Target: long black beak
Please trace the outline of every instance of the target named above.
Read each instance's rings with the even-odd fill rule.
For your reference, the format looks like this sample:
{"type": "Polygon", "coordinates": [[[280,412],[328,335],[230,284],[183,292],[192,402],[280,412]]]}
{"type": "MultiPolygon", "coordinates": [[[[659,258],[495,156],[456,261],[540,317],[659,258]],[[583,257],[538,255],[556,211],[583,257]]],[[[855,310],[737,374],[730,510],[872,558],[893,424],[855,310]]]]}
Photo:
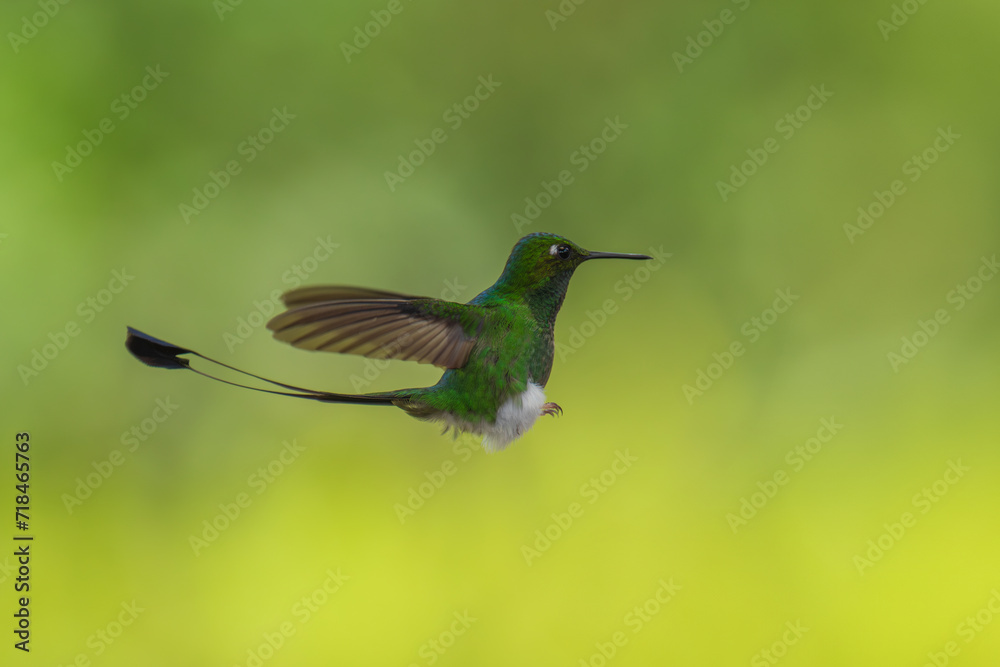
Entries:
{"type": "Polygon", "coordinates": [[[652,257],[646,255],[640,254],[614,253],[601,252],[589,252],[584,258],[584,260],[607,258],[613,258],[624,259],[641,260],[652,259],[652,257]]]}

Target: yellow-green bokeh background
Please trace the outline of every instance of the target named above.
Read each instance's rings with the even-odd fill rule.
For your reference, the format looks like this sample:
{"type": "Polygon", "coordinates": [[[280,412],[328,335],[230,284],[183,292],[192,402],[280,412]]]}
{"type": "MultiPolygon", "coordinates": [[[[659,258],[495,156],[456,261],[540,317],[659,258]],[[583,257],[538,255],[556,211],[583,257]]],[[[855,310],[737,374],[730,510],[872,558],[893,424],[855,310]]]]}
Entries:
{"type": "MultiPolygon", "coordinates": [[[[1000,619],[964,643],[955,627],[982,608],[1000,582],[997,332],[1000,282],[991,282],[959,312],[945,296],[999,249],[996,2],[928,2],[886,41],[876,24],[894,11],[891,2],[797,3],[584,3],[553,31],[544,14],[558,3],[411,3],[349,64],[339,46],[387,3],[243,2],[221,20],[211,2],[66,4],[27,44],[0,55],[4,350],[2,512],[11,510],[12,434],[29,429],[33,444],[33,651],[26,657],[11,649],[12,575],[2,574],[2,664],[68,665],[81,653],[95,665],[237,665],[285,620],[298,630],[265,665],[428,665],[421,648],[465,609],[477,620],[435,665],[577,665],[620,630],[629,638],[609,665],[746,665],[797,620],[809,629],[780,665],[920,665],[952,639],[962,648],[952,665],[993,665],[1000,650],[1000,619]],[[395,410],[315,404],[234,390],[196,377],[141,367],[122,348],[126,323],[264,375],[307,386],[347,392],[364,359],[308,354],[272,341],[262,328],[231,353],[223,339],[325,237],[340,245],[309,282],[352,283],[437,296],[456,280],[466,301],[494,280],[519,233],[509,218],[614,117],[629,127],[526,231],[556,231],[591,249],[638,252],[661,246],[673,255],[627,302],[614,287],[636,264],[589,263],[575,276],[555,334],[561,343],[608,298],[619,308],[575,353],[557,361],[546,392],[567,410],[560,419],[545,419],[505,453],[461,459],[438,431],[395,410]],[[502,86],[403,184],[390,193],[382,174],[442,122],[442,113],[491,73],[502,86]],[[275,106],[297,118],[188,226],[177,209],[268,120],[275,106]],[[715,184],[775,131],[774,122],[804,102],[815,84],[834,95],[733,197],[723,203],[715,184]],[[845,428],[737,534],[725,520],[830,415],[845,428]],[[187,540],[294,438],[306,451],[197,558],[187,540]],[[962,136],[865,234],[849,242],[843,229],[944,127],[962,136]],[[680,389],[735,340],[783,287],[802,297],[692,406],[680,389]],[[58,182],[51,166],[156,64],[170,74],[74,171],[58,182]],[[971,470],[864,575],[852,560],[958,459],[971,470]],[[69,514],[62,500],[166,396],[181,407],[80,506],[69,514]],[[639,460],[528,567],[521,552],[622,450],[639,460]],[[911,362],[894,372],[885,356],[940,307],[952,318],[911,362]],[[72,319],[81,325],[80,335],[26,386],[16,370],[72,319]],[[403,525],[393,506],[450,458],[458,471],[403,525]],[[681,73],[672,55],[727,7],[737,19],[681,73]],[[654,594],[662,577],[683,587],[637,635],[624,624],[625,614],[654,594]],[[76,311],[122,266],[136,278],[89,324],[76,311]],[[305,625],[291,608],[323,583],[328,567],[351,577],[305,625]],[[146,610],[99,656],[88,639],[133,599],[146,610]]],[[[437,370],[394,363],[374,380],[373,390],[434,383],[437,370]]],[[[15,1],[2,9],[3,32],[19,31],[38,4],[15,1]]]]}

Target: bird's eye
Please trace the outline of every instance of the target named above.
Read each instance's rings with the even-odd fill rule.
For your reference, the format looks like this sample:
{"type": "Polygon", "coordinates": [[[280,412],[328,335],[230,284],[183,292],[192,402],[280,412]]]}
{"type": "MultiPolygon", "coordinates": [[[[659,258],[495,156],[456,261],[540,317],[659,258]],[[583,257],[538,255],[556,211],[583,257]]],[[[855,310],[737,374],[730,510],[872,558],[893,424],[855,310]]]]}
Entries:
{"type": "Polygon", "coordinates": [[[561,244],[555,247],[555,253],[559,258],[564,260],[568,259],[571,255],[572,251],[569,245],[561,244]]]}

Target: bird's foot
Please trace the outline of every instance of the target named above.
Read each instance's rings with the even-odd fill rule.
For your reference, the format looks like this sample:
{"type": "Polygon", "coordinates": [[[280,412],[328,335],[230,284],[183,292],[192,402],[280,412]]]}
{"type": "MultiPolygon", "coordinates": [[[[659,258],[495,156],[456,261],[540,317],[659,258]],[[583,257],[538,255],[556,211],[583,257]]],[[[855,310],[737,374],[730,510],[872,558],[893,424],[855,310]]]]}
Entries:
{"type": "Polygon", "coordinates": [[[548,415],[559,416],[562,414],[563,410],[559,405],[553,402],[548,402],[543,405],[541,413],[543,415],[548,415]]]}

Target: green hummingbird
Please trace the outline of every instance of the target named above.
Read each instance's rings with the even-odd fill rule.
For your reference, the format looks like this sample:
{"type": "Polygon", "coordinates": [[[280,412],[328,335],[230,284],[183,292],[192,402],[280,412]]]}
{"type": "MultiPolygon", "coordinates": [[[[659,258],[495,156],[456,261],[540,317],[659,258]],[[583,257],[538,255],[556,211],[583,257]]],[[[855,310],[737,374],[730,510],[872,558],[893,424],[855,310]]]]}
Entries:
{"type": "Polygon", "coordinates": [[[530,429],[539,416],[561,414],[558,404],[546,401],[544,390],[552,368],[554,352],[554,325],[573,273],[580,264],[591,259],[652,259],[646,255],[586,251],[565,237],[549,233],[532,233],[517,241],[498,280],[466,304],[373,289],[345,286],[312,286],[291,290],[282,296],[287,309],[266,324],[277,339],[306,350],[356,354],[379,359],[399,359],[431,364],[447,369],[434,386],[363,394],[346,394],[310,390],[262,378],[153,337],[129,326],[126,347],[138,360],[155,367],[186,368],[216,380],[259,391],[335,403],[394,405],[417,419],[442,422],[447,429],[483,436],[482,445],[488,451],[502,450],[530,429]],[[181,354],[189,354],[290,391],[263,389],[228,381],[193,368],[181,354]]]}

